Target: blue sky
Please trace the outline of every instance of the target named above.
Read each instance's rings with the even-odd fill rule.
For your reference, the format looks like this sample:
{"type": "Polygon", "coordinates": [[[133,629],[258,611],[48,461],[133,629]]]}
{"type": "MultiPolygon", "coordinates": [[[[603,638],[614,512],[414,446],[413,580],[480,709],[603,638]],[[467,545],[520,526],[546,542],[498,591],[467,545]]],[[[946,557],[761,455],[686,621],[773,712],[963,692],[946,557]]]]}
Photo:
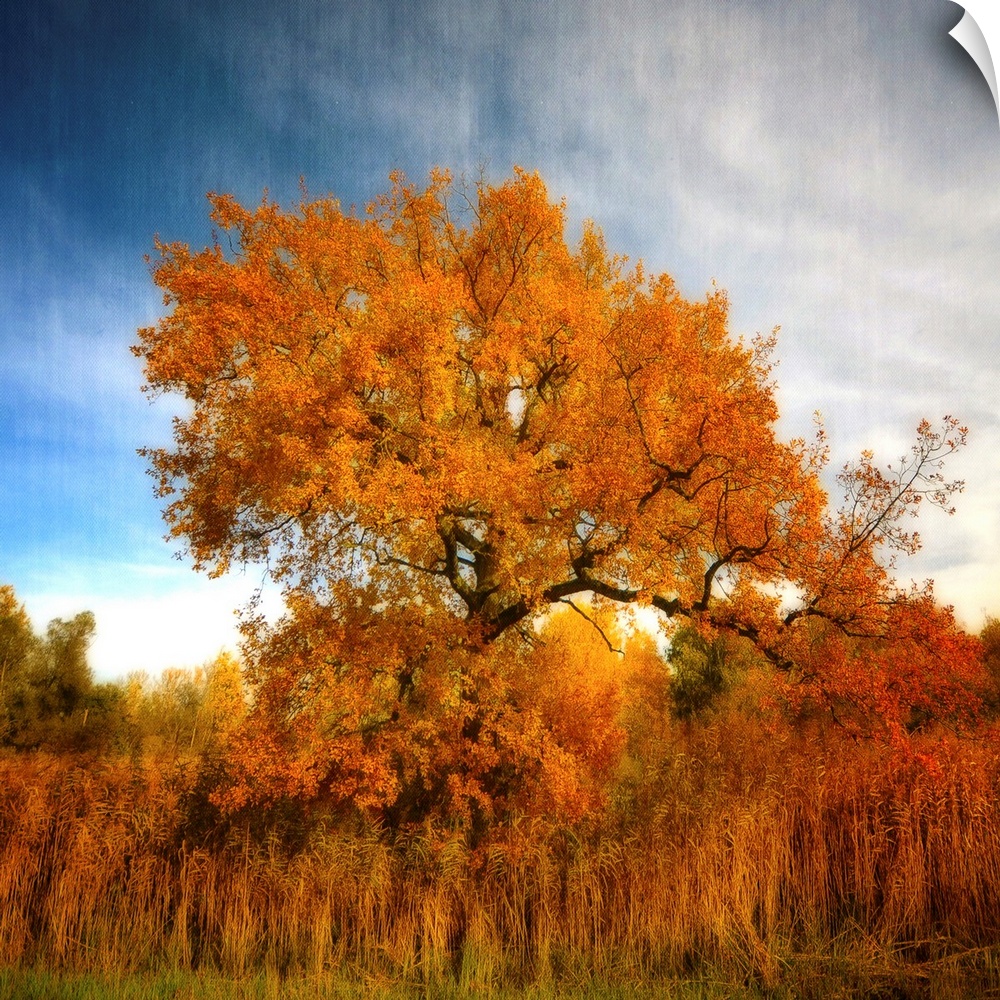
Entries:
{"type": "Polygon", "coordinates": [[[1000,133],[989,87],[948,32],[962,14],[949,0],[804,4],[792,0],[651,2],[363,3],[150,2],[140,5],[33,0],[0,11],[0,262],[0,581],[13,584],[40,630],[49,618],[93,609],[99,628],[91,659],[99,677],[199,664],[235,641],[233,612],[261,580],[258,569],[210,582],[173,557],[138,447],[168,443],[171,402],[150,403],[140,394],[141,371],[129,352],[137,327],[153,323],[163,310],[144,261],[156,235],[201,247],[211,240],[204,193],[219,190],[254,204],[265,190],[285,205],[297,200],[299,182],[359,206],[381,191],[395,167],[420,180],[434,164],[503,178],[515,163],[541,172],[553,197],[567,196],[572,227],[590,216],[603,227],[610,247],[673,275],[686,295],[700,298],[714,280],[730,293],[734,332],[748,335],[780,325],[778,390],[784,436],[809,435],[813,410],[823,412],[836,466],[869,446],[886,462],[903,453],[919,419],[953,413],[970,425],[970,445],[949,470],[968,481],[956,517],[923,516],[924,551],[899,567],[903,579],[934,577],[938,594],[972,628],[1000,610],[1000,133]]]}

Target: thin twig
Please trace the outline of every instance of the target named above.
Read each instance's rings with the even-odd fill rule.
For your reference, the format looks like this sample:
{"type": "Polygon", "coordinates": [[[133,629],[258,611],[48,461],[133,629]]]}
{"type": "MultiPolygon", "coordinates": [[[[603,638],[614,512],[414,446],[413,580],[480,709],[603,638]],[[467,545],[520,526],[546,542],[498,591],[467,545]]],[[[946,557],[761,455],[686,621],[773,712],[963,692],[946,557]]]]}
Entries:
{"type": "Polygon", "coordinates": [[[593,619],[569,598],[560,598],[558,602],[569,606],[591,624],[601,636],[610,651],[624,656],[624,650],[618,648],[613,645],[604,631],[593,619]]]}

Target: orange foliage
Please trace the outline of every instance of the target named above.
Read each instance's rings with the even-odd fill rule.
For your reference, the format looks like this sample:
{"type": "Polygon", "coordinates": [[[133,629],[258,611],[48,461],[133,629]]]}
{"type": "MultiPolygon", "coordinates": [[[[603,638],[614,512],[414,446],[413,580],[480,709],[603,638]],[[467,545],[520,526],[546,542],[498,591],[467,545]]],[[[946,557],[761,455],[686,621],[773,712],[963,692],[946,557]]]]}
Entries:
{"type": "Polygon", "coordinates": [[[396,825],[442,814],[480,823],[510,812],[558,814],[571,819],[599,805],[625,739],[618,722],[620,694],[618,654],[610,652],[589,623],[580,619],[582,628],[558,614],[528,648],[501,639],[484,650],[469,648],[404,606],[394,611],[390,622],[372,606],[372,592],[334,618],[328,605],[306,595],[293,596],[294,615],[270,633],[255,632],[252,679],[258,696],[247,727],[231,732],[229,750],[232,783],[219,797],[230,808],[287,797],[321,799],[333,805],[373,811],[396,825]]]}
{"type": "Polygon", "coordinates": [[[598,689],[568,680],[527,692],[517,674],[518,644],[552,605],[585,594],[594,606],[640,605],[751,639],[774,665],[831,701],[844,697],[898,728],[918,709],[952,711],[968,697],[968,684],[952,675],[974,671],[972,646],[926,593],[898,593],[878,550],[917,546],[901,519],[925,502],[944,505],[958,485],[942,481],[939,461],[963,443],[965,431],[949,418],[941,434],[923,423],[911,458],[881,474],[869,454],[842,475],[848,504],[831,516],[820,480],[826,445],[778,441],[769,360],[774,336],[743,343],[728,333],[726,296],[716,289],[701,302],[684,300],[670,280],[608,254],[599,230],[588,224],[574,249],[564,239],[565,205],[552,203],[539,176],[518,170],[503,184],[456,188],[442,171],[421,191],[394,174],[390,191],[356,216],[329,199],[303,202],[290,213],[267,201],[251,211],[226,196],[212,196],[212,219],[227,238],[198,253],[181,244],[161,244],[153,273],[171,311],[154,327],[140,330],[137,348],[152,392],[180,392],[193,408],[175,423],[174,448],[148,451],[173,538],[184,539],[197,567],[221,574],[235,561],[262,561],[286,588],[290,613],[274,630],[250,618],[246,652],[256,693],[254,725],[243,733],[233,803],[277,794],[321,795],[418,817],[433,800],[460,814],[517,799],[534,762],[555,801],[578,804],[589,779],[555,763],[562,752],[603,772],[615,740],[580,732],[598,689]],[[791,610],[772,594],[796,593],[791,610]]]}

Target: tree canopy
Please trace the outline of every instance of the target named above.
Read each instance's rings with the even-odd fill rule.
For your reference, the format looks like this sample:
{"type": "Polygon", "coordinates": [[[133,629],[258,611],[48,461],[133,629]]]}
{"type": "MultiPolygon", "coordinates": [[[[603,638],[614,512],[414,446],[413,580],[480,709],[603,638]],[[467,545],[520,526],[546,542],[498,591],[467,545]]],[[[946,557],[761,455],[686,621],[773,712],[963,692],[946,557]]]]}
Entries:
{"type": "MultiPolygon", "coordinates": [[[[190,408],[175,421],[173,447],[147,450],[170,529],[199,567],[219,575],[236,562],[262,563],[285,587],[288,615],[274,627],[248,617],[247,650],[261,724],[247,753],[277,783],[390,802],[405,783],[399,760],[416,759],[448,712],[453,740],[482,754],[478,775],[499,767],[501,716],[518,708],[502,666],[535,640],[534,624],[555,606],[586,598],[594,610],[643,605],[708,634],[732,633],[751,641],[780,673],[852,722],[901,732],[915,712],[946,715],[968,703],[978,667],[978,648],[925,588],[900,590],[891,576],[892,554],[919,546],[905,521],[927,503],[947,507],[961,484],[944,480],[940,463],[964,443],[966,431],[953,419],[921,424],[911,453],[883,470],[868,452],[839,475],[845,503],[831,508],[822,481],[827,449],[821,429],[814,440],[780,441],[771,369],[774,334],[741,341],[728,331],[726,294],[715,288],[700,302],[684,299],[671,279],[610,253],[597,226],[586,224],[575,247],[566,242],[566,205],[552,202],[540,177],[518,169],[503,183],[456,184],[440,171],[421,189],[394,174],[390,190],[360,212],[344,211],[333,198],[307,199],[290,212],[267,200],[250,210],[227,196],[210,196],[217,239],[204,250],[160,242],[152,273],[169,310],[136,344],[151,392],[182,394],[190,408]],[[488,754],[482,729],[488,716],[495,724],[488,754]]],[[[469,768],[456,762],[445,779],[456,790],[469,768]]]]}

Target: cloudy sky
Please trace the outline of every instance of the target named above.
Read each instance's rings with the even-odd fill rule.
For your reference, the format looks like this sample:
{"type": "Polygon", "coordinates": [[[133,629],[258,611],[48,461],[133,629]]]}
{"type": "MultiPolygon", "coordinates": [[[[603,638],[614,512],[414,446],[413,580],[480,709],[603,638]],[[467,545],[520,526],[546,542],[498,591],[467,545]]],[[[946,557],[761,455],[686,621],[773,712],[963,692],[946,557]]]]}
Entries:
{"type": "Polygon", "coordinates": [[[159,0],[122,6],[81,0],[2,4],[0,78],[0,581],[12,584],[40,630],[50,618],[94,610],[99,628],[91,659],[99,677],[199,664],[235,641],[233,611],[261,581],[258,569],[210,582],[173,557],[138,447],[168,443],[171,402],[148,403],[129,345],[163,311],[144,260],[155,235],[201,247],[212,240],[204,193],[218,190],[255,204],[265,188],[284,205],[297,201],[300,176],[312,191],[362,205],[385,188],[394,167],[420,180],[434,164],[502,179],[515,164],[540,171],[554,197],[567,196],[573,237],[587,216],[601,224],[611,248],[674,276],[684,294],[699,299],[715,281],[731,295],[733,332],[748,335],[780,325],[778,387],[784,436],[810,435],[813,410],[822,411],[837,466],[869,446],[886,462],[903,453],[920,418],[955,414],[970,426],[970,445],[948,470],[968,483],[953,519],[933,511],[923,517],[924,552],[899,567],[904,579],[934,577],[938,596],[972,629],[1000,609],[1000,128],[988,86],[949,32],[963,11],[949,0],[758,0],[469,2],[362,3],[159,0]]]}

